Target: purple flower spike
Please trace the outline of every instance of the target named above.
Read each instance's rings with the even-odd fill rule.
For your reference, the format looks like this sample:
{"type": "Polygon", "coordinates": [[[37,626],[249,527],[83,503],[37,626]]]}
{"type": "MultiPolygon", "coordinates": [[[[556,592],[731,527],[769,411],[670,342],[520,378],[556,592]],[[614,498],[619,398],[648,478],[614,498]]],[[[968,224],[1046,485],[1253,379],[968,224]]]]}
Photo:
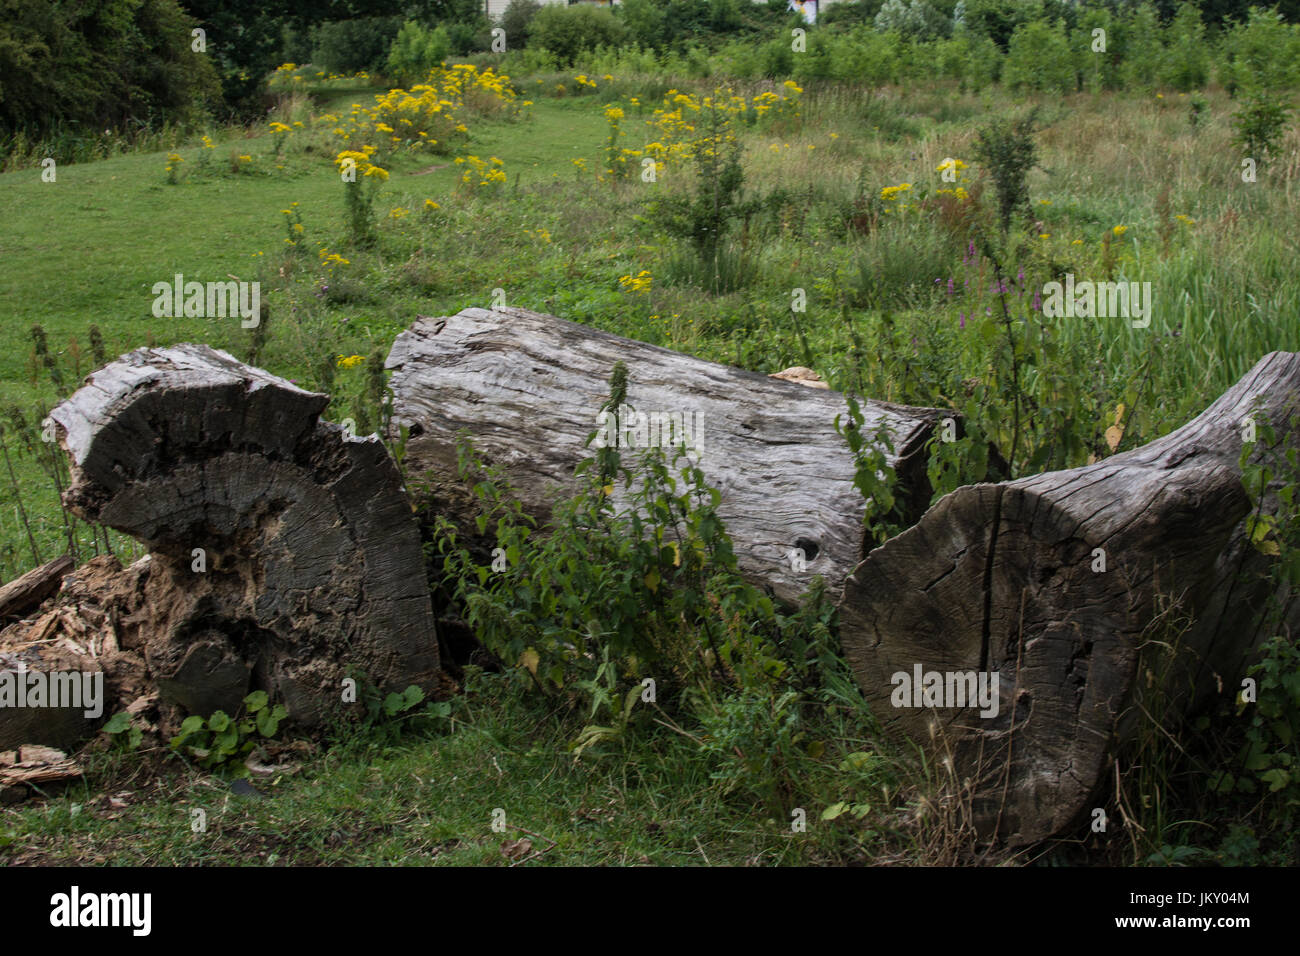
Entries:
{"type": "Polygon", "coordinates": [[[959,328],[964,330],[965,322],[965,317],[964,312],[959,312],[959,328]]]}

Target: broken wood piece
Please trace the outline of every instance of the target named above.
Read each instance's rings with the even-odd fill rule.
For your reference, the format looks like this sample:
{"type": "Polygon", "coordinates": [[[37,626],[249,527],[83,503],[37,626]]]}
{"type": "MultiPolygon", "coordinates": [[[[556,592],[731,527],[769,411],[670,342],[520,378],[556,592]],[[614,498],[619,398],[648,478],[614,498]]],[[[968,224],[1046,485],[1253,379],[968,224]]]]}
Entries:
{"type": "Polygon", "coordinates": [[[65,575],[73,569],[74,561],[70,555],[63,555],[7,583],[0,587],[0,621],[20,616],[37,607],[48,598],[57,592],[65,575]]]}

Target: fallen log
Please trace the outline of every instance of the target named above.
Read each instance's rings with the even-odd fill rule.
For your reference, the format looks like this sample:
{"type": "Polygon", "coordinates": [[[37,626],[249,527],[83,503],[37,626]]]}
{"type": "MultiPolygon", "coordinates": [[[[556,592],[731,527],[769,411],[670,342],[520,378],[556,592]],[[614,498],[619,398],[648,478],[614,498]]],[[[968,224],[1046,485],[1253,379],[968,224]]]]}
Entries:
{"type": "Polygon", "coordinates": [[[133,535],[152,552],[143,594],[150,619],[140,630],[148,673],[166,699],[192,713],[235,712],[249,690],[262,689],[284,704],[298,726],[315,727],[342,701],[342,680],[352,668],[383,689],[400,691],[413,683],[432,693],[440,664],[417,527],[395,467],[377,437],[355,440],[339,426],[318,420],[328,400],[203,345],[139,349],[93,374],[82,388],[51,413],[74,474],[64,502],[77,514],[133,535]]]}
{"type": "MultiPolygon", "coordinates": [[[[1285,445],[1295,448],[1300,431],[1293,419],[1300,393],[1300,354],[1272,353],[1197,418],[1157,441],[1088,466],[1001,483],[966,486],[944,497],[914,526],[873,551],[849,577],[840,607],[840,640],[865,697],[887,730],[949,758],[958,785],[969,783],[975,827],[982,836],[1021,846],[1061,832],[1090,808],[1118,750],[1133,739],[1144,711],[1176,716],[1192,712],[1214,695],[1239,693],[1248,661],[1263,637],[1259,618],[1271,588],[1263,574],[1269,562],[1247,540],[1246,519],[1251,506],[1237,463],[1253,422],[1270,421],[1285,445]],[[987,680],[987,699],[972,703],[987,680]]],[[[1264,496],[1264,513],[1277,511],[1277,498],[1264,496]]]]}
{"type": "MultiPolygon", "coordinates": [[[[639,414],[680,418],[692,458],[721,495],[718,512],[730,534],[741,571],[783,600],[794,602],[821,573],[833,598],[864,551],[864,498],[854,486],[854,459],[833,422],[849,420],[844,395],[710,362],[523,309],[467,309],[452,317],[424,317],[397,337],[387,361],[393,395],[392,425],[410,427],[405,463],[412,478],[426,479],[436,510],[470,533],[475,506],[456,480],[458,433],[467,428],[485,461],[503,465],[526,510],[544,522],[558,496],[576,492],[575,467],[596,450],[585,445],[609,396],[611,371],[620,359],[629,368],[627,404],[639,414]]],[[[951,412],[870,401],[862,403],[866,435],[888,426],[895,451],[887,459],[898,475],[896,494],[910,520],[917,518],[929,500],[924,447],[935,424],[951,412]]]]}
{"type": "Polygon", "coordinates": [[[37,607],[58,590],[63,578],[75,566],[71,555],[64,555],[24,574],[0,587],[0,622],[21,615],[37,607]]]}

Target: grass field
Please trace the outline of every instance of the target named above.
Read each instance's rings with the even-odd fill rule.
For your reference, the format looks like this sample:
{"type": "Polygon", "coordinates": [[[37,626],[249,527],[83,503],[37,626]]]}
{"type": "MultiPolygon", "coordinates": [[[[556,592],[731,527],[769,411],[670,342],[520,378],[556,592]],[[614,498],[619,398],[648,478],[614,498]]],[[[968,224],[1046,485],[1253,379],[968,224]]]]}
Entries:
{"type": "MultiPolygon", "coordinates": [[[[1300,350],[1297,130],[1290,130],[1283,156],[1246,184],[1230,140],[1231,101],[1217,92],[1194,124],[1185,96],[1084,95],[1029,101],[943,88],[865,90],[831,86],[800,91],[798,113],[737,126],[750,207],[723,244],[736,280],[723,289],[701,287],[687,248],[657,225],[650,202],[697,189],[689,163],[669,159],[654,183],[604,174],[612,104],[623,110],[619,147],[639,150],[665,133],[662,117],[679,91],[704,97],[713,83],[612,77],[587,92],[569,76],[541,76],[522,84],[534,100],[518,119],[476,117],[458,154],[500,158],[505,184],[461,189],[464,169],[449,154],[395,157],[374,202],[379,240],[369,248],[350,243],[328,121],[375,91],[319,89],[314,100],[288,96],[272,119],[304,123],[280,155],[269,130],[213,132],[214,148],[178,142],[180,182],[168,183],[168,150],[61,167],[51,184],[34,167],[1,175],[0,410],[17,407],[31,427],[95,365],[88,342],[97,325],[108,358],[149,343],[207,342],[305,386],[332,391],[331,417],[377,421],[367,401],[366,368],[416,316],[490,305],[498,288],[507,302],[762,372],[808,364],[838,389],[963,411],[991,438],[1005,438],[1006,421],[982,420],[970,380],[992,389],[1006,377],[987,275],[959,233],[964,214],[990,206],[991,185],[972,154],[976,129],[996,116],[1041,107],[1040,162],[1028,178],[1035,222],[1024,240],[1005,249],[1023,310],[1043,280],[1066,273],[1152,282],[1157,307],[1149,329],[1118,318],[1060,320],[1045,340],[1011,342],[1034,412],[1012,474],[1078,465],[1109,453],[1104,430],[1122,418],[1124,449],[1163,434],[1200,410],[1270,349],[1300,350]],[[232,319],[155,318],[151,287],[178,272],[193,280],[258,279],[271,313],[261,342],[232,319]],[[34,349],[31,326],[44,327],[60,386],[34,349]],[[939,169],[951,157],[967,163],[960,182],[945,181],[939,169]],[[805,292],[807,312],[791,312],[792,290],[805,292]],[[283,210],[295,209],[304,229],[295,235],[283,210]],[[336,365],[345,355],[365,358],[355,369],[336,365]],[[943,198],[960,184],[967,199],[943,198]]],[[[925,767],[880,743],[844,682],[817,697],[791,792],[768,807],[726,789],[690,734],[655,725],[607,760],[574,761],[564,749],[575,718],[524,699],[503,676],[481,674],[439,732],[396,738],[347,734],[331,751],[297,759],[264,801],[232,796],[223,782],[155,755],[97,754],[88,782],[35,808],[5,811],[0,836],[15,862],[512,863],[501,841],[527,835],[545,863],[941,862],[960,858],[925,767]],[[791,832],[790,806],[807,810],[807,833],[791,832]],[[207,834],[190,832],[190,809],[208,812],[207,834]],[[504,836],[489,827],[498,806],[511,827],[504,836]],[[842,801],[864,811],[820,815],[842,801]]],[[[7,579],[66,550],[68,534],[41,448],[6,415],[9,479],[0,481],[0,575],[7,579]]],[[[1069,860],[1160,861],[1186,840],[1222,860],[1219,838],[1172,824],[1104,854],[1082,845],[1051,850],[1069,860]]],[[[1192,815],[1207,808],[1190,780],[1164,781],[1192,815]]],[[[73,534],[83,557],[101,547],[84,524],[73,534]]],[[[949,483],[983,477],[957,462],[949,483]]],[[[123,558],[139,552],[113,534],[123,558]]]]}

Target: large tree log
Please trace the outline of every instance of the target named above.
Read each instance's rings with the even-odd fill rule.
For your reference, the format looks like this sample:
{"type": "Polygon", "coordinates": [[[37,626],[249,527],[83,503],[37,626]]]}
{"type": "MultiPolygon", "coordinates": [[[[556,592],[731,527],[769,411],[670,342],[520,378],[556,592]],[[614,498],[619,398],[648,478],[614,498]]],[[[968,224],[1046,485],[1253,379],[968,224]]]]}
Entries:
{"type": "MultiPolygon", "coordinates": [[[[1142,710],[1160,699],[1172,718],[1204,704],[1210,695],[1239,693],[1248,659],[1261,639],[1259,613],[1267,603],[1266,559],[1245,539],[1249,502],[1238,465],[1248,417],[1269,421],[1293,448],[1298,434],[1291,420],[1300,387],[1300,354],[1272,353],[1196,419],[1157,441],[1089,466],[1002,483],[966,486],[941,499],[918,524],[874,550],[850,576],[840,608],[841,642],[866,698],[887,729],[952,757],[956,782],[971,783],[976,830],[1012,844],[1026,844],[1062,831],[1091,806],[1115,753],[1134,736],[1142,710]],[[917,667],[924,673],[991,672],[1000,700],[996,716],[980,717],[980,707],[930,707],[895,675],[914,678],[917,667]]],[[[1271,493],[1264,498],[1265,512],[1278,508],[1271,493]]]]}
{"type": "MultiPolygon", "coordinates": [[[[710,362],[523,309],[467,309],[452,317],[422,317],[395,341],[386,365],[392,369],[393,426],[410,426],[406,468],[413,480],[427,478],[438,511],[468,529],[473,506],[455,482],[458,432],[467,428],[486,461],[503,465],[526,510],[544,521],[558,495],[575,492],[574,466],[596,451],[584,445],[608,396],[612,368],[621,359],[629,369],[628,404],[638,412],[681,413],[702,424],[702,450],[690,454],[722,497],[718,510],[732,539],[740,570],[784,600],[795,601],[819,573],[833,597],[864,552],[864,498],[853,485],[854,463],[846,443],[834,430],[835,417],[848,421],[845,396],[710,362]],[[806,559],[802,569],[792,556],[798,548],[806,559]]],[[[924,446],[936,422],[950,412],[865,401],[865,434],[887,425],[895,451],[888,459],[900,478],[896,493],[914,520],[929,500],[924,446]]]]}
{"type": "Polygon", "coordinates": [[[263,689],[285,704],[297,724],[315,727],[340,700],[345,669],[356,668],[382,688],[401,690],[412,683],[432,692],[440,660],[419,537],[397,472],[378,438],[351,441],[341,427],[318,420],[328,400],[204,346],[184,346],[138,350],[91,375],[84,387],[50,413],[73,464],[73,482],[64,500],[76,513],[137,537],[149,547],[153,559],[145,587],[151,620],[143,652],[149,670],[165,697],[194,713],[233,712],[249,689],[263,689]]]}
{"type": "Polygon", "coordinates": [[[25,613],[36,607],[57,591],[64,577],[75,566],[71,555],[64,555],[28,572],[0,587],[0,621],[25,613]]]}

